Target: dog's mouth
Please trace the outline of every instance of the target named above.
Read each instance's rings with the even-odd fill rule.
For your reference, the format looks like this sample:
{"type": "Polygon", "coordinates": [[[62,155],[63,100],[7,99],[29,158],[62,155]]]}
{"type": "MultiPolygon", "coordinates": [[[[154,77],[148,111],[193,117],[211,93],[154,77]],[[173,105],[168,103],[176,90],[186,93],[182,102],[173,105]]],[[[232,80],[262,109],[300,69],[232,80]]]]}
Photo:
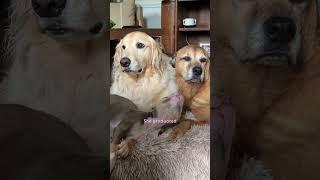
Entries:
{"type": "Polygon", "coordinates": [[[292,64],[292,59],[288,51],[268,51],[257,56],[253,59],[249,59],[242,61],[245,63],[251,63],[255,64],[264,65],[277,66],[288,65],[292,64]]]}
{"type": "Polygon", "coordinates": [[[196,83],[202,83],[202,81],[203,81],[201,77],[194,77],[188,81],[191,81],[189,82],[196,83]]]}
{"type": "Polygon", "coordinates": [[[81,34],[85,33],[89,34],[94,35],[98,34],[102,32],[104,28],[104,24],[100,22],[94,25],[87,30],[82,30],[74,28],[71,28],[63,25],[59,23],[57,23],[51,24],[44,28],[44,31],[49,34],[56,36],[60,36],[72,33],[81,33],[81,34]]]}
{"type": "Polygon", "coordinates": [[[142,68],[137,70],[132,70],[128,68],[124,68],[123,71],[123,72],[135,74],[139,74],[142,73],[143,69],[142,68]]]}
{"type": "Polygon", "coordinates": [[[70,28],[67,28],[57,24],[53,25],[50,25],[47,27],[45,29],[46,32],[53,35],[62,35],[73,32],[75,31],[70,28]]]}

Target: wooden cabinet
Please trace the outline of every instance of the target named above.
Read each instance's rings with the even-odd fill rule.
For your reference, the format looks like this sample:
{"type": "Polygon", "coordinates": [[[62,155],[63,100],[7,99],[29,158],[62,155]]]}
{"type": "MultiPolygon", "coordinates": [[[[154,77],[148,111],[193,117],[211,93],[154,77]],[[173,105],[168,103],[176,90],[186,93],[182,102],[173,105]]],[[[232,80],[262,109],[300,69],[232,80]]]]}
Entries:
{"type": "Polygon", "coordinates": [[[210,43],[210,0],[164,0],[162,6],[162,20],[163,38],[163,42],[164,48],[166,53],[170,54],[174,54],[177,50],[186,45],[191,44],[199,45],[201,43],[210,43]],[[184,27],[182,21],[186,18],[195,18],[197,21],[197,25],[194,27],[184,27]]]}

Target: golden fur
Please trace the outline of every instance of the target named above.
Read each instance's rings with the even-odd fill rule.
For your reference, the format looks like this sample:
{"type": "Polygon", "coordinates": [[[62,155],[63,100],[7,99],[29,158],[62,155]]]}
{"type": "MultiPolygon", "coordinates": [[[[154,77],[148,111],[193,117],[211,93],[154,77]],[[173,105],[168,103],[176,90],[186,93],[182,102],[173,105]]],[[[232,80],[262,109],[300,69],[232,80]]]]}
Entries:
{"type": "Polygon", "coordinates": [[[8,72],[8,75],[1,87],[0,103],[11,103],[24,105],[35,109],[44,111],[55,116],[71,125],[87,142],[95,152],[106,153],[105,138],[105,127],[101,127],[102,122],[106,120],[105,109],[107,104],[105,87],[106,73],[105,65],[106,51],[105,25],[98,35],[89,33],[89,28],[100,22],[105,22],[106,18],[106,9],[107,5],[104,1],[96,0],[81,0],[82,4],[77,0],[67,0],[67,3],[60,16],[53,19],[39,17],[33,10],[31,4],[31,0],[13,0],[11,3],[12,10],[11,17],[11,22],[8,31],[8,57],[11,61],[11,67],[8,72]],[[63,35],[55,35],[46,30],[47,25],[61,23],[60,27],[65,27],[74,30],[63,35]]]}
{"type": "Polygon", "coordinates": [[[196,121],[188,121],[180,123],[175,129],[171,135],[174,139],[177,136],[182,135],[193,125],[197,125],[208,124],[210,121],[210,59],[206,51],[202,48],[193,45],[189,45],[182,48],[178,51],[175,58],[176,80],[179,91],[184,97],[185,101],[185,105],[187,109],[189,109],[196,119],[196,121]],[[193,68],[201,66],[202,72],[201,76],[194,77],[193,68]],[[205,62],[201,62],[202,59],[205,62]]]}
{"type": "Polygon", "coordinates": [[[177,91],[175,80],[174,68],[170,64],[170,62],[163,59],[161,48],[155,40],[148,35],[142,32],[133,32],[126,35],[117,46],[113,65],[111,93],[127,98],[136,104],[139,110],[146,112],[151,112],[153,107],[155,107],[160,103],[162,98],[169,96],[177,91]],[[126,73],[125,70],[120,64],[121,58],[129,58],[131,61],[130,68],[129,66],[126,73]],[[144,47],[140,49],[137,48],[137,43],[143,43],[144,47]]]}
{"type": "Polygon", "coordinates": [[[320,114],[316,107],[320,105],[319,83],[320,79],[319,73],[320,63],[317,32],[317,5],[315,0],[298,2],[283,0],[268,0],[250,2],[225,0],[216,0],[214,4],[215,12],[214,20],[216,44],[214,65],[223,89],[224,94],[232,96],[238,114],[237,121],[237,141],[243,151],[252,150],[257,150],[258,155],[272,171],[275,178],[281,180],[288,179],[292,180],[299,179],[320,179],[318,170],[320,144],[318,140],[320,136],[320,114]],[[282,16],[292,18],[297,28],[295,37],[289,44],[290,64],[283,63],[279,58],[277,63],[272,59],[258,59],[265,41],[259,30],[259,24],[270,16],[282,16]]]}

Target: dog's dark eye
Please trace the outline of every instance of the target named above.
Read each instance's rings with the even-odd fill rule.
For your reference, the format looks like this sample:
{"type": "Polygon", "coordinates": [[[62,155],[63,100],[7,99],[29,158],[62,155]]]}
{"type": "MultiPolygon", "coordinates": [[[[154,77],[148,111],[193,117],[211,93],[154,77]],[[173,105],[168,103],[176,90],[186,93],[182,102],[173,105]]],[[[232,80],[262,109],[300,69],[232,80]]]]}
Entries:
{"type": "Polygon", "coordinates": [[[142,43],[137,43],[136,46],[138,49],[141,49],[145,47],[146,46],[142,43]]]}
{"type": "Polygon", "coordinates": [[[191,61],[191,58],[188,56],[181,58],[186,61],[191,61]]]}
{"type": "Polygon", "coordinates": [[[204,63],[208,60],[205,58],[201,58],[200,61],[202,63],[204,63]]]}
{"type": "Polygon", "coordinates": [[[127,48],[126,47],[124,44],[122,47],[123,50],[127,48]]]}

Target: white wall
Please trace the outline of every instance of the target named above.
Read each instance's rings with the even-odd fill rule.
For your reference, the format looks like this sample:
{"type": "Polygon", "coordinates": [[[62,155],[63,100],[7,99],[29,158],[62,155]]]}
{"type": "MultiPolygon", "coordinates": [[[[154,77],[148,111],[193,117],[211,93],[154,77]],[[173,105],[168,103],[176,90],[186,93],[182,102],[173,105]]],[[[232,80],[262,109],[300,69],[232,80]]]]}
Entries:
{"type": "Polygon", "coordinates": [[[161,28],[161,4],[162,0],[136,0],[136,4],[142,6],[143,10],[144,21],[146,29],[147,28],[161,28]]]}

